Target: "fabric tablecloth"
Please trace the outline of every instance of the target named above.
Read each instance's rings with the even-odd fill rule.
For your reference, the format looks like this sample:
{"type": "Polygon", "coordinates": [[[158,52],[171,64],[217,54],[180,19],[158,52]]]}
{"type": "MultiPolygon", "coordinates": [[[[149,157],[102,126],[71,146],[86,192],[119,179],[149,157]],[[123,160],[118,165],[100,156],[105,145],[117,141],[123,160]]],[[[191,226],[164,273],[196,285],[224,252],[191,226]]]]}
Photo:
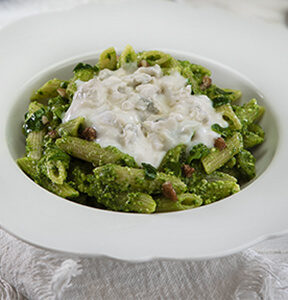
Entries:
{"type": "MultiPolygon", "coordinates": [[[[70,299],[200,299],[288,299],[288,252],[283,251],[288,243],[288,237],[283,238],[271,251],[270,255],[265,252],[265,242],[251,248],[229,256],[215,259],[195,261],[185,260],[156,260],[138,263],[131,263],[104,257],[92,258],[61,254],[48,251],[31,246],[0,230],[0,293],[1,299],[70,299]],[[281,251],[286,252],[281,257],[281,251]]],[[[269,22],[283,24],[287,21],[288,0],[271,1],[255,0],[234,0],[175,0],[175,2],[185,2],[192,6],[216,6],[234,13],[246,14],[269,22]]],[[[101,2],[101,0],[40,0],[0,0],[0,27],[23,17],[52,10],[60,10],[91,2],[101,2]]],[[[267,242],[269,246],[274,245],[272,241],[267,242]]]]}
{"type": "Polygon", "coordinates": [[[224,300],[233,299],[288,299],[288,264],[276,262],[250,249],[225,257],[208,260],[197,261],[181,260],[156,260],[139,263],[132,263],[106,258],[83,258],[57,254],[28,245],[0,230],[0,242],[1,248],[0,257],[1,275],[5,280],[0,281],[0,291],[1,299],[59,299],[63,300],[80,299],[123,299],[127,300],[142,299],[220,299],[224,300]]]}

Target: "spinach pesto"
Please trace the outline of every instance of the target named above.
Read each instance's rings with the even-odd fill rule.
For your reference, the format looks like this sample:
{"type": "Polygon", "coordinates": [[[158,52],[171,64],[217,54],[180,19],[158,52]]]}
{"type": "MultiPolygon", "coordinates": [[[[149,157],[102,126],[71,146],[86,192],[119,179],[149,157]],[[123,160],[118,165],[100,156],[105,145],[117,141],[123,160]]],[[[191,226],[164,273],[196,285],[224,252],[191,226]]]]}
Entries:
{"type": "Polygon", "coordinates": [[[144,213],[164,212],[190,209],[218,201],[239,191],[241,185],[256,177],[255,158],[250,149],[264,142],[264,132],[258,123],[265,110],[254,98],[241,105],[236,105],[235,100],[241,97],[241,91],[217,87],[211,80],[211,72],[204,67],[187,61],[179,60],[166,53],[155,50],[136,53],[131,46],[127,45],[119,57],[113,47],[109,48],[102,52],[97,63],[93,66],[81,62],[73,69],[74,75],[70,80],[51,79],[33,93],[23,126],[23,132],[26,137],[26,155],[16,161],[22,170],[38,184],[50,191],[69,200],[93,207],[118,211],[144,213]]]}

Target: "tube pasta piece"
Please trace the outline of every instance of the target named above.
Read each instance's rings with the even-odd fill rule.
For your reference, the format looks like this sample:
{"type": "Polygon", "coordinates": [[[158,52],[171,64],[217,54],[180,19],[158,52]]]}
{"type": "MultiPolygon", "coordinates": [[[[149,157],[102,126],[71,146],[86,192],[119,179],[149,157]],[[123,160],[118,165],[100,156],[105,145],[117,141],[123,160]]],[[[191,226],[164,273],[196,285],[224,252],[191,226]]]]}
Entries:
{"type": "Polygon", "coordinates": [[[59,89],[65,81],[55,78],[53,79],[48,81],[39,89],[31,95],[31,101],[38,101],[53,98],[57,96],[58,94],[57,89],[59,89]]]}
{"type": "Polygon", "coordinates": [[[99,166],[107,164],[112,163],[134,167],[136,166],[136,162],[132,156],[123,153],[115,147],[110,146],[103,148],[98,144],[81,139],[77,137],[73,137],[67,136],[68,137],[57,139],[55,144],[61,149],[70,155],[83,160],[90,162],[95,166],[99,166]]]}
{"type": "Polygon", "coordinates": [[[241,106],[233,106],[235,113],[241,122],[243,126],[247,126],[254,122],[253,121],[259,117],[259,110],[260,108],[258,104],[256,99],[253,99],[246,103],[245,103],[241,106]]]}
{"type": "Polygon", "coordinates": [[[182,169],[182,164],[184,163],[186,154],[186,145],[181,144],[169,150],[165,155],[158,169],[159,172],[170,173],[178,177],[181,175],[182,169]]]}
{"type": "Polygon", "coordinates": [[[115,201],[117,204],[116,210],[127,211],[131,212],[144,213],[151,213],[155,212],[156,207],[156,203],[153,198],[149,195],[144,193],[136,192],[130,192],[132,193],[122,194],[118,194],[115,199],[115,201]]]}
{"type": "Polygon", "coordinates": [[[96,176],[91,174],[89,165],[87,163],[83,164],[83,162],[78,161],[75,166],[74,170],[72,171],[73,181],[75,183],[78,190],[83,193],[84,193],[95,200],[93,201],[105,206],[108,209],[118,211],[130,212],[145,213],[153,213],[156,208],[156,203],[152,197],[146,193],[124,190],[123,188],[119,190],[119,184],[111,184],[110,179],[106,178],[110,184],[106,180],[102,181],[96,176]]]}
{"type": "Polygon", "coordinates": [[[49,118],[48,129],[48,131],[56,131],[57,127],[62,123],[62,119],[63,115],[69,107],[70,106],[69,101],[69,100],[60,96],[57,96],[57,97],[49,99],[48,102],[47,110],[47,114],[49,118]]]}
{"type": "Polygon", "coordinates": [[[137,55],[131,45],[127,45],[122,52],[119,58],[117,65],[118,68],[123,67],[121,68],[128,69],[132,69],[133,70],[137,68],[137,55]]]}
{"type": "Polygon", "coordinates": [[[76,81],[78,80],[86,82],[93,78],[98,72],[99,70],[98,66],[92,66],[88,64],[82,63],[78,63],[74,69],[73,70],[74,75],[73,78],[69,80],[66,85],[67,85],[65,93],[65,96],[71,101],[72,101],[74,94],[77,90],[77,86],[76,81]]]}
{"type": "Polygon", "coordinates": [[[68,135],[77,137],[79,134],[79,130],[83,127],[85,120],[86,119],[82,117],[78,117],[78,118],[71,120],[65,123],[61,123],[57,128],[57,131],[59,135],[63,137],[68,135]]]}
{"type": "Polygon", "coordinates": [[[22,128],[25,135],[27,135],[31,132],[35,131],[36,132],[41,130],[45,128],[49,120],[47,116],[46,106],[43,105],[37,102],[31,102],[28,107],[28,111],[25,115],[25,120],[22,128]]]}
{"type": "Polygon", "coordinates": [[[50,181],[47,177],[43,176],[39,176],[39,174],[37,168],[37,161],[29,158],[28,157],[24,157],[19,159],[18,158],[17,162],[20,167],[29,177],[44,188],[57,195],[61,197],[69,199],[72,198],[77,197],[79,196],[79,192],[73,188],[68,184],[66,182],[62,184],[56,184],[50,181]]]}
{"type": "Polygon", "coordinates": [[[141,53],[138,57],[138,60],[139,62],[143,60],[147,61],[148,64],[152,66],[157,64],[161,67],[167,68],[168,67],[174,67],[176,63],[169,54],[163,52],[158,50],[151,50],[149,51],[145,51],[141,53]]]}
{"type": "Polygon", "coordinates": [[[203,200],[203,204],[207,205],[208,204],[218,201],[236,193],[240,191],[240,185],[233,181],[211,181],[213,182],[208,182],[205,184],[205,193],[201,193],[201,191],[200,190],[200,195],[203,200]]]}
{"type": "Polygon", "coordinates": [[[243,132],[243,145],[244,149],[249,149],[254,147],[255,146],[264,142],[264,138],[252,132],[247,130],[244,134],[243,132]]]}
{"type": "Polygon", "coordinates": [[[47,130],[43,129],[39,131],[33,131],[28,134],[26,140],[26,156],[32,159],[38,160],[41,158],[42,154],[42,150],[43,146],[42,146],[44,135],[45,137],[46,131],[47,130]]]}
{"type": "Polygon", "coordinates": [[[17,163],[24,172],[30,177],[34,180],[36,178],[37,174],[37,160],[27,157],[23,157],[16,160],[17,163]]]}
{"type": "Polygon", "coordinates": [[[116,68],[117,62],[117,56],[116,51],[114,47],[110,47],[102,52],[100,55],[99,62],[99,67],[101,70],[106,68],[112,70],[113,70],[116,68]]]}
{"type": "Polygon", "coordinates": [[[53,182],[57,184],[63,184],[65,179],[67,175],[65,166],[64,165],[61,161],[48,161],[46,165],[46,173],[48,178],[53,182]]]}
{"type": "Polygon", "coordinates": [[[242,96],[242,92],[238,90],[233,89],[223,88],[222,90],[226,93],[228,94],[229,99],[232,103],[238,99],[242,96]]]}
{"type": "Polygon", "coordinates": [[[69,167],[70,160],[70,156],[66,153],[57,147],[56,148],[55,144],[50,144],[52,145],[45,145],[44,152],[37,165],[38,167],[38,171],[40,172],[45,176],[49,178],[52,182],[58,184],[62,184],[65,182],[67,175],[67,171],[69,167]]]}
{"type": "Polygon", "coordinates": [[[188,79],[188,84],[192,85],[191,86],[191,89],[193,94],[201,94],[205,93],[204,91],[211,85],[212,79],[210,78],[211,74],[211,71],[204,67],[190,62],[186,60],[182,61],[178,61],[180,67],[175,68],[178,69],[182,76],[188,79]]]}
{"type": "Polygon", "coordinates": [[[242,137],[240,133],[236,132],[232,137],[226,140],[226,144],[227,146],[225,149],[221,150],[214,148],[212,150],[209,154],[201,159],[204,168],[207,174],[211,174],[214,171],[221,167],[236,154],[243,148],[243,144],[242,137]]]}
{"type": "Polygon", "coordinates": [[[74,82],[77,80],[86,81],[84,82],[88,81],[93,78],[98,71],[98,67],[94,66],[93,68],[90,64],[79,63],[74,69],[73,71],[74,75],[72,82],[74,82]]]}
{"type": "Polygon", "coordinates": [[[258,113],[254,121],[257,121],[262,117],[266,110],[265,107],[258,105],[258,110],[259,108],[258,113]]]}
{"type": "Polygon", "coordinates": [[[247,127],[247,130],[243,131],[242,136],[243,134],[243,144],[244,149],[249,149],[254,147],[255,146],[264,142],[265,134],[265,133],[259,124],[253,123],[247,127]]]}
{"type": "Polygon", "coordinates": [[[186,66],[181,71],[181,75],[189,80],[188,81],[188,82],[191,86],[192,93],[197,95],[202,94],[201,88],[200,87],[197,81],[197,79],[193,72],[192,73],[191,68],[186,66]]]}
{"type": "Polygon", "coordinates": [[[234,101],[240,97],[242,93],[240,91],[231,89],[220,88],[216,85],[215,84],[211,84],[204,92],[212,101],[213,103],[213,107],[216,108],[226,104],[234,101]]]}
{"type": "Polygon", "coordinates": [[[42,181],[37,181],[39,184],[40,185],[53,193],[61,197],[68,199],[72,199],[78,197],[79,197],[79,192],[73,188],[67,183],[66,182],[60,185],[61,184],[56,184],[49,181],[45,178],[44,177],[42,181]]]}
{"type": "MultiPolygon", "coordinates": [[[[237,178],[236,178],[233,176],[223,172],[217,171],[214,172],[205,176],[205,178],[208,182],[219,181],[225,181],[233,182],[237,183],[237,178]]],[[[235,165],[236,163],[236,158],[235,160],[235,165]]]]}
{"type": "MultiPolygon", "coordinates": [[[[214,202],[222,199],[236,193],[241,189],[238,183],[238,179],[230,174],[218,171],[215,171],[210,174],[206,174],[203,169],[203,171],[198,170],[198,174],[197,175],[187,179],[186,178],[187,190],[190,193],[195,194],[200,197],[203,201],[202,205],[214,202]]],[[[236,159],[234,156],[232,160],[235,160],[235,164],[233,162],[233,167],[236,163],[236,159]]]]}
{"type": "Polygon", "coordinates": [[[248,128],[249,131],[252,132],[260,137],[264,139],[265,135],[265,133],[260,125],[255,123],[253,123],[249,125],[248,128]]]}
{"type": "Polygon", "coordinates": [[[110,192],[110,195],[107,197],[103,197],[99,198],[99,202],[104,205],[109,209],[117,211],[131,212],[142,213],[151,213],[155,212],[156,207],[156,203],[153,198],[149,195],[144,193],[137,192],[123,193],[116,193],[110,192]]]}
{"type": "Polygon", "coordinates": [[[43,139],[46,133],[46,126],[48,119],[46,115],[46,111],[45,106],[39,103],[34,101],[29,104],[28,111],[25,117],[25,121],[23,126],[23,130],[26,135],[26,155],[31,158],[36,160],[40,159],[42,153],[42,149],[43,139]]]}
{"type": "Polygon", "coordinates": [[[32,103],[31,101],[28,108],[28,112],[25,118],[25,120],[29,119],[33,113],[34,113],[40,109],[45,109],[45,106],[42,104],[36,101],[32,101],[32,103]]]}
{"type": "Polygon", "coordinates": [[[202,198],[199,196],[195,194],[188,193],[184,193],[179,195],[178,196],[178,201],[172,201],[169,199],[163,196],[159,196],[155,197],[155,200],[157,204],[156,212],[165,212],[178,211],[183,210],[190,209],[201,206],[203,202],[202,198]]]}
{"type": "Polygon", "coordinates": [[[240,121],[234,112],[230,104],[226,104],[216,108],[217,113],[218,112],[221,112],[223,115],[224,116],[229,119],[230,123],[230,128],[234,130],[240,130],[242,127],[242,125],[240,121]]]}
{"type": "Polygon", "coordinates": [[[145,173],[144,169],[124,167],[112,164],[108,164],[94,169],[94,176],[96,181],[101,182],[101,185],[106,185],[112,183],[118,186],[119,191],[130,191],[147,193],[149,194],[162,193],[162,186],[164,182],[170,181],[176,193],[184,193],[186,190],[186,184],[176,177],[161,172],[157,172],[156,176],[154,180],[147,180],[145,177],[145,173]]]}
{"type": "Polygon", "coordinates": [[[197,79],[197,81],[199,85],[203,84],[203,81],[207,80],[207,78],[210,78],[212,72],[203,66],[197,64],[191,63],[186,61],[186,63],[188,63],[191,70],[197,79]]]}
{"type": "Polygon", "coordinates": [[[256,160],[254,156],[248,151],[244,149],[242,149],[236,156],[236,160],[240,174],[241,174],[242,180],[246,181],[246,182],[253,179],[256,175],[255,164],[256,160]]]}

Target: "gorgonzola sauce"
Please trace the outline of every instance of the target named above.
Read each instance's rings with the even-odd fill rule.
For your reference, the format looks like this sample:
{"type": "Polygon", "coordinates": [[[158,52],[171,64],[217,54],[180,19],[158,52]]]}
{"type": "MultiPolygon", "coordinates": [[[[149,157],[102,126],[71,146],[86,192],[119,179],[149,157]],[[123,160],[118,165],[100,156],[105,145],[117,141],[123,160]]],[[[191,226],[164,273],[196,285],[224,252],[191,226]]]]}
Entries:
{"type": "Polygon", "coordinates": [[[63,123],[80,116],[85,118],[86,126],[94,127],[98,133],[95,141],[103,147],[110,145],[114,146],[123,152],[132,155],[140,166],[142,162],[151,163],[154,167],[158,167],[167,151],[179,144],[186,144],[188,149],[199,143],[203,143],[209,147],[213,147],[214,141],[219,135],[211,129],[211,125],[216,123],[223,127],[228,126],[221,113],[215,111],[209,98],[203,95],[191,95],[191,86],[187,84],[187,80],[176,71],[169,75],[163,76],[160,66],[156,65],[147,67],[140,67],[133,72],[122,68],[113,71],[106,69],[100,71],[98,76],[87,82],[77,82],[77,89],[70,107],[64,116],[63,123]]]}

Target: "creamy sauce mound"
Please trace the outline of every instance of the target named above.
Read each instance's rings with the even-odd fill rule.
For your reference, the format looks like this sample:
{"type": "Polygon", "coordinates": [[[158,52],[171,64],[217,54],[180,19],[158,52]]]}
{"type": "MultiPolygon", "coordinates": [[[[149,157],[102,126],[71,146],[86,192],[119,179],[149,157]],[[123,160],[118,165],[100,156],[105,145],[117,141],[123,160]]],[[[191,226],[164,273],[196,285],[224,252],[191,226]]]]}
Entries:
{"type": "Polygon", "coordinates": [[[157,168],[168,150],[180,144],[186,144],[188,150],[198,143],[202,143],[209,147],[213,147],[215,139],[220,136],[210,128],[216,123],[223,127],[228,126],[221,113],[216,112],[212,105],[212,101],[205,95],[191,95],[191,86],[187,84],[187,80],[176,71],[169,75],[163,76],[161,68],[156,65],[149,67],[140,67],[136,71],[120,69],[113,71],[106,69],[100,71],[99,75],[87,82],[77,82],[77,89],[70,107],[64,116],[63,123],[81,116],[85,118],[85,125],[96,128],[97,136],[95,142],[104,147],[111,145],[116,147],[123,152],[133,156],[139,165],[143,162],[148,163],[157,168]]]}

